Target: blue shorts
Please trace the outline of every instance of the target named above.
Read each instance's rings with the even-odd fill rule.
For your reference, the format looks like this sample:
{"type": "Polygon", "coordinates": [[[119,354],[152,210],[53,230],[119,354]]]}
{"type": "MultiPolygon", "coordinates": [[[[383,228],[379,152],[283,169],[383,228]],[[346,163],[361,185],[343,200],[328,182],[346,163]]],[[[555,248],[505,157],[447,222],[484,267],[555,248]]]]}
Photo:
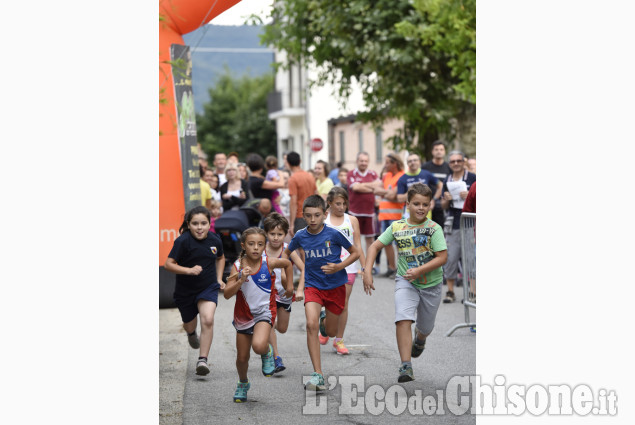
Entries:
{"type": "Polygon", "coordinates": [[[218,294],[220,287],[218,283],[214,283],[195,296],[174,298],[174,301],[181,315],[183,323],[187,323],[195,319],[199,312],[197,304],[199,300],[211,301],[218,305],[218,294]]]}

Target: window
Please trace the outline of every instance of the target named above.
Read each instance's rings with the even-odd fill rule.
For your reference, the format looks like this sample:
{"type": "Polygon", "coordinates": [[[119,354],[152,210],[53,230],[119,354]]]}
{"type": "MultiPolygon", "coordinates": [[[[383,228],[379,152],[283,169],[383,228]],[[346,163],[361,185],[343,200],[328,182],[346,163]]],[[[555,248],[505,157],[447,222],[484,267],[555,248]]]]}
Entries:
{"type": "Polygon", "coordinates": [[[377,129],[375,134],[376,136],[376,163],[378,164],[382,163],[383,158],[383,154],[382,149],[383,151],[382,131],[381,129],[377,129]]]}

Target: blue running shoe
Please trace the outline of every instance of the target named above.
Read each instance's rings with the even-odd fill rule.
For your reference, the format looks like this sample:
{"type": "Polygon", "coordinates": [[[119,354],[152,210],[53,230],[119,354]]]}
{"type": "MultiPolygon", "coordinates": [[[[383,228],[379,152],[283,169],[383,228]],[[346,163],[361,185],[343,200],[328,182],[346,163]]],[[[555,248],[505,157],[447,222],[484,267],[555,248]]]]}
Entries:
{"type": "Polygon", "coordinates": [[[262,363],[262,372],[265,377],[271,377],[275,372],[275,366],[273,352],[271,344],[269,344],[269,349],[267,354],[261,355],[262,363]]]}
{"type": "Polygon", "coordinates": [[[399,369],[399,373],[398,382],[407,382],[412,381],[415,379],[413,374],[413,370],[411,366],[402,365],[399,369]]]}
{"type": "Polygon", "coordinates": [[[322,375],[316,372],[313,372],[311,376],[310,380],[305,383],[305,390],[314,391],[323,391],[326,389],[324,379],[322,375]]]}
{"type": "Polygon", "coordinates": [[[234,402],[239,403],[245,402],[247,399],[247,392],[250,388],[250,383],[249,381],[245,383],[239,382],[238,382],[236,390],[234,396],[234,402]]]}
{"type": "Polygon", "coordinates": [[[320,313],[319,324],[319,328],[320,334],[324,337],[328,337],[327,333],[325,328],[324,321],[326,314],[325,310],[323,308],[320,313]]]}
{"type": "Polygon", "coordinates": [[[278,373],[286,369],[286,368],[284,365],[280,356],[278,356],[274,358],[275,368],[274,372],[277,373],[278,373]]]}

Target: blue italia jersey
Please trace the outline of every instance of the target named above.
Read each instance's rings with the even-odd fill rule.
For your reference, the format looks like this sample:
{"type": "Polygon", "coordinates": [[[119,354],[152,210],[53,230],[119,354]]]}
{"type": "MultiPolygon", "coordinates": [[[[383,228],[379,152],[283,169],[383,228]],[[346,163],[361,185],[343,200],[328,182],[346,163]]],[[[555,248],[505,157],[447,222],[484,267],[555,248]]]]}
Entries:
{"type": "Polygon", "coordinates": [[[341,263],[340,257],[342,248],[349,249],[352,245],[345,235],[338,230],[325,224],[321,231],[315,235],[308,232],[307,228],[298,231],[292,239],[288,247],[291,252],[299,248],[303,249],[305,253],[305,287],[314,287],[321,290],[327,290],[336,288],[346,283],[348,278],[346,270],[343,269],[333,274],[326,274],[321,270],[321,266],[331,263],[341,263]]]}

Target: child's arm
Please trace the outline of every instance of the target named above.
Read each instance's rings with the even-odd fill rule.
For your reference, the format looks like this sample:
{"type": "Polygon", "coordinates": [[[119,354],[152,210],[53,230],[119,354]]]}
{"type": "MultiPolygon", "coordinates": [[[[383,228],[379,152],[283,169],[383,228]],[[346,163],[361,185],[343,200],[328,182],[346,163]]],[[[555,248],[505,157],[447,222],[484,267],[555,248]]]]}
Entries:
{"type": "MultiPolygon", "coordinates": [[[[359,256],[360,264],[363,266],[365,263],[365,258],[361,244],[360,230],[359,223],[357,217],[349,215],[350,220],[353,227],[354,234],[353,232],[354,239],[353,243],[358,250],[360,255],[359,256]]],[[[360,272],[361,274],[361,269],[360,272]]]]}
{"type": "Polygon", "coordinates": [[[269,258],[268,262],[270,269],[275,269],[277,268],[284,269],[286,276],[291,276],[291,279],[287,278],[286,286],[285,297],[289,297],[293,295],[293,265],[290,260],[283,258],[269,258]]]}
{"type": "Polygon", "coordinates": [[[217,258],[216,261],[217,280],[220,286],[220,289],[224,290],[224,289],[226,285],[224,281],[222,279],[225,266],[225,259],[224,255],[222,256],[217,258]]]}
{"type": "Polygon", "coordinates": [[[224,289],[224,295],[225,299],[229,299],[237,293],[243,283],[247,281],[248,278],[251,273],[251,270],[249,266],[244,267],[242,270],[238,271],[234,265],[232,268],[235,272],[230,275],[227,280],[227,284],[224,289]]]}
{"type": "Polygon", "coordinates": [[[344,269],[358,259],[360,255],[359,250],[353,245],[351,245],[350,248],[347,248],[350,254],[345,260],[339,263],[328,263],[320,267],[325,274],[332,274],[344,269]]]}
{"type": "MultiPolygon", "coordinates": [[[[300,257],[297,252],[293,252],[290,257],[290,258],[299,270],[300,274],[298,286],[295,292],[295,301],[302,301],[304,298],[304,288],[305,282],[304,269],[305,265],[300,257]]],[[[291,273],[291,281],[293,281],[293,276],[291,273]]]]}
{"type": "Polygon", "coordinates": [[[193,275],[199,275],[203,270],[200,265],[196,265],[190,268],[189,267],[179,266],[176,261],[172,258],[168,257],[164,266],[166,270],[176,274],[193,275]]]}
{"type": "Polygon", "coordinates": [[[429,272],[444,265],[447,260],[447,250],[443,250],[441,251],[433,252],[434,258],[427,263],[418,267],[412,269],[408,269],[406,273],[402,276],[408,281],[412,281],[429,272]]]}
{"type": "Polygon", "coordinates": [[[366,256],[366,260],[364,264],[364,268],[362,280],[363,280],[364,290],[368,295],[372,295],[371,290],[375,290],[373,282],[372,271],[374,260],[377,256],[377,255],[385,246],[381,241],[375,240],[367,250],[366,256]]]}

